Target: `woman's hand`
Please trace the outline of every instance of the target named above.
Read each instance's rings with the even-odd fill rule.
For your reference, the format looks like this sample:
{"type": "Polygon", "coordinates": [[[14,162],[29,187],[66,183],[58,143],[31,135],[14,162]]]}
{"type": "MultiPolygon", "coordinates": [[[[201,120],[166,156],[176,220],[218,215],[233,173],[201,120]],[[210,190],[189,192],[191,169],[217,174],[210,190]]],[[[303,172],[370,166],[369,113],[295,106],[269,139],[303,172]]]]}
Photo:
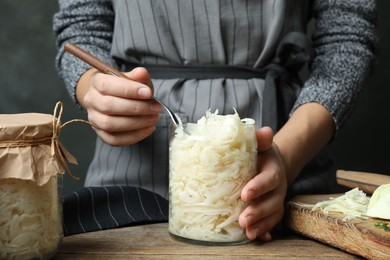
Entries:
{"type": "Polygon", "coordinates": [[[153,88],[150,77],[146,69],[142,68],[137,68],[126,74],[131,80],[121,78],[100,73],[93,69],[85,73],[80,80],[77,87],[77,98],[82,107],[87,111],[89,121],[94,124],[97,135],[105,142],[114,146],[123,146],[136,143],[153,133],[158,117],[160,111],[162,107],[158,102],[151,100],[153,88]]]}
{"type": "Polygon", "coordinates": [[[270,232],[275,225],[282,219],[284,211],[284,202],[287,191],[287,186],[293,182],[297,177],[302,168],[331,140],[335,130],[335,126],[332,116],[326,108],[319,103],[309,102],[296,109],[287,122],[278,132],[274,137],[270,128],[260,128],[257,133],[259,157],[258,158],[258,168],[259,174],[249,181],[242,191],[241,196],[242,200],[248,202],[248,206],[239,217],[239,223],[245,229],[249,239],[259,238],[266,241],[271,239],[270,232]]]}
{"type": "Polygon", "coordinates": [[[250,203],[242,213],[239,218],[239,222],[242,227],[246,229],[246,233],[249,239],[253,240],[257,237],[265,241],[271,240],[270,230],[282,219],[284,212],[284,201],[287,191],[287,179],[283,161],[277,146],[273,141],[273,134],[271,128],[265,127],[258,130],[256,134],[258,141],[258,168],[259,174],[249,181],[242,191],[241,196],[242,200],[250,203]]]}

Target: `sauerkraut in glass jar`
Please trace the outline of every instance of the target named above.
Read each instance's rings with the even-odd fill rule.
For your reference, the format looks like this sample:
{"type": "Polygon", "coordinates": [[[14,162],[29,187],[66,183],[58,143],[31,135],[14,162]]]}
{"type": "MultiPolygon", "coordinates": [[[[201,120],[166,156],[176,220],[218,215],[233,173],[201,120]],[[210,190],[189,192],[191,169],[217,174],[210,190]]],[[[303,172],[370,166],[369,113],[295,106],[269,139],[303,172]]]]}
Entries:
{"type": "Polygon", "coordinates": [[[238,219],[240,213],[245,209],[246,205],[241,199],[241,191],[244,186],[256,173],[257,143],[255,132],[255,122],[251,119],[241,120],[237,113],[230,115],[218,115],[218,112],[213,113],[209,112],[195,124],[188,123],[177,127],[170,143],[170,157],[169,165],[170,169],[169,186],[169,231],[172,236],[189,242],[211,244],[237,244],[249,242],[244,229],[239,226],[238,219]]]}
{"type": "Polygon", "coordinates": [[[56,118],[51,115],[32,113],[25,114],[0,115],[0,259],[47,259],[53,256],[56,252],[63,239],[62,222],[62,200],[61,196],[62,180],[62,175],[64,171],[64,161],[68,159],[69,154],[61,145],[57,139],[61,126],[56,118]]]}
{"type": "Polygon", "coordinates": [[[16,179],[0,179],[0,259],[47,259],[54,255],[61,242],[63,237],[62,226],[62,205],[60,200],[59,191],[62,176],[52,176],[45,185],[39,186],[35,181],[16,179]]]}

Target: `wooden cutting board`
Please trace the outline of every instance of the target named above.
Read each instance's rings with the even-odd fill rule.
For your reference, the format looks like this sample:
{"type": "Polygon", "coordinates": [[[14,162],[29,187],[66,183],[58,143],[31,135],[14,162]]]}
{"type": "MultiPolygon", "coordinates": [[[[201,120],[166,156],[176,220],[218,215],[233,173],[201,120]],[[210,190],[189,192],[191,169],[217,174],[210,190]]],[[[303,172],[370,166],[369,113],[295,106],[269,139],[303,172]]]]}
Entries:
{"type": "Polygon", "coordinates": [[[327,200],[331,197],[339,196],[344,194],[328,195],[301,195],[296,197],[287,203],[286,214],[284,221],[286,226],[295,232],[356,255],[359,255],[368,259],[390,259],[390,232],[387,232],[383,229],[376,227],[375,224],[381,221],[386,222],[390,228],[390,221],[385,221],[377,219],[370,219],[366,220],[360,219],[349,220],[348,222],[343,221],[344,214],[334,213],[327,214],[320,211],[311,211],[311,207],[301,206],[295,202],[310,204],[314,204],[318,202],[327,200]]]}
{"type": "Polygon", "coordinates": [[[354,171],[338,170],[336,175],[337,179],[337,183],[346,187],[353,188],[358,188],[368,194],[373,194],[373,193],[377,187],[383,184],[390,183],[390,176],[381,174],[354,171]]]}

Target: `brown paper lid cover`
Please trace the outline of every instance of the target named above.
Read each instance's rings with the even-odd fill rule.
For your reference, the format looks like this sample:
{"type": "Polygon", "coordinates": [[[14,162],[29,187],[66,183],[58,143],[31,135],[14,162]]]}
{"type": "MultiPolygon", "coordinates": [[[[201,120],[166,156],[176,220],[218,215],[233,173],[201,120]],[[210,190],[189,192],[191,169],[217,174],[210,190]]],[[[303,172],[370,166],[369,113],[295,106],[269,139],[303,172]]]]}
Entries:
{"type": "Polygon", "coordinates": [[[64,173],[64,169],[53,150],[53,141],[57,142],[57,133],[53,130],[56,126],[52,121],[56,122],[54,116],[48,114],[32,113],[25,113],[21,114],[0,114],[0,179],[13,178],[35,181],[38,185],[43,185],[49,180],[51,176],[64,173]]]}

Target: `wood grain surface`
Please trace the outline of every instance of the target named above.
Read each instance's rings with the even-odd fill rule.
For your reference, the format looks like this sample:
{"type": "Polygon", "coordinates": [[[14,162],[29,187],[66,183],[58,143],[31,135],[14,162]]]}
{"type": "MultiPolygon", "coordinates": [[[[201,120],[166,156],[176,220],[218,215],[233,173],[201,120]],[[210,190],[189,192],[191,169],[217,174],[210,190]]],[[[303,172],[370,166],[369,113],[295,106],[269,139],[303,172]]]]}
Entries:
{"type": "Polygon", "coordinates": [[[297,235],[282,228],[275,230],[272,241],[265,243],[258,241],[252,242],[248,244],[231,246],[217,246],[197,245],[181,242],[174,239],[169,235],[167,224],[156,224],[122,228],[88,233],[65,237],[63,244],[56,255],[53,259],[108,259],[112,258],[117,259],[226,259],[306,259],[354,259],[355,256],[303,236],[297,235]]]}
{"type": "Polygon", "coordinates": [[[298,196],[288,203],[286,211],[286,216],[285,223],[290,229],[298,233],[354,254],[359,255],[368,259],[390,259],[390,233],[375,226],[380,220],[390,225],[390,221],[385,221],[371,218],[366,220],[362,219],[354,219],[347,222],[343,221],[344,215],[340,213],[331,213],[327,214],[320,211],[312,211],[310,207],[301,206],[300,203],[314,204],[321,201],[328,200],[330,196],[334,197],[339,195],[304,195],[298,196]]]}
{"type": "Polygon", "coordinates": [[[351,188],[358,188],[368,194],[373,194],[377,187],[383,184],[390,183],[390,176],[380,174],[364,172],[351,171],[341,170],[337,170],[337,180],[338,184],[351,188]]]}

